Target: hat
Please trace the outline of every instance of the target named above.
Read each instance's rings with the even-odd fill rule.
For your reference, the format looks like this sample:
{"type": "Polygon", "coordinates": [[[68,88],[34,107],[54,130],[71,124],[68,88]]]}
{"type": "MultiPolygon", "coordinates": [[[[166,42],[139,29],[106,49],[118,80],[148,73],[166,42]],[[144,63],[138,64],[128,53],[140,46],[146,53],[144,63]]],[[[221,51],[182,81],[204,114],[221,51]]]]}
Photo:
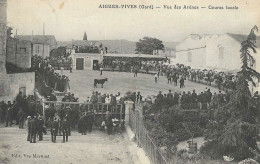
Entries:
{"type": "Polygon", "coordinates": [[[27,119],[31,118],[31,116],[28,116],[27,119]]]}

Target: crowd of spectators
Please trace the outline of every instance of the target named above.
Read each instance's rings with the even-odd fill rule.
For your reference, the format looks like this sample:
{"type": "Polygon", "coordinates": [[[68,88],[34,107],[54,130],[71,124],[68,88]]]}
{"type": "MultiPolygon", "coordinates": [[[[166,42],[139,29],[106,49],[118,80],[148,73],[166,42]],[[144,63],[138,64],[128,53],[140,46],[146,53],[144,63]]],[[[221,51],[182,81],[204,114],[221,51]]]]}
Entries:
{"type": "Polygon", "coordinates": [[[205,88],[207,89],[203,92],[198,93],[197,94],[195,90],[186,92],[178,93],[176,92],[172,93],[170,89],[169,92],[164,94],[160,91],[159,92],[159,93],[154,100],[153,102],[150,98],[145,101],[150,101],[154,103],[158,109],[167,108],[173,107],[173,106],[177,105],[183,109],[206,109],[210,108],[211,109],[215,109],[224,104],[225,103],[229,102],[230,98],[230,92],[222,93],[220,90],[217,94],[216,92],[212,93],[210,89],[205,88]]]}
{"type": "Polygon", "coordinates": [[[65,70],[70,70],[72,66],[72,58],[70,57],[68,57],[64,55],[65,56],[52,57],[46,58],[47,62],[56,70],[61,70],[62,67],[65,70]]]}
{"type": "Polygon", "coordinates": [[[162,59],[154,60],[143,59],[127,57],[108,57],[104,56],[102,64],[104,68],[108,69],[109,71],[110,69],[113,71],[118,70],[119,72],[123,71],[124,72],[132,72],[137,69],[137,70],[141,70],[143,69],[147,70],[147,74],[148,72],[148,70],[154,70],[156,69],[149,66],[148,63],[150,63],[153,65],[154,65],[158,66],[162,59]],[[144,65],[146,62],[147,64],[148,65],[144,65]],[[150,69],[147,69],[148,68],[150,69]]]}
{"type": "Polygon", "coordinates": [[[78,102],[78,98],[75,97],[73,93],[72,95],[70,92],[68,94],[64,94],[66,95],[62,98],[62,102],[78,102]]]}
{"type": "Polygon", "coordinates": [[[167,78],[172,75],[176,75],[177,79],[184,76],[184,79],[188,79],[194,82],[204,83],[211,86],[213,84],[220,89],[235,89],[236,85],[237,76],[233,73],[224,72],[220,72],[213,69],[193,69],[189,66],[184,66],[183,64],[179,64],[171,65],[168,59],[162,60],[150,60],[131,58],[120,58],[104,57],[103,62],[103,67],[113,71],[118,70],[118,71],[135,72],[135,71],[145,73],[154,73],[152,74],[158,73],[158,75],[165,75],[167,78]]]}
{"type": "Polygon", "coordinates": [[[78,46],[74,45],[73,48],[75,51],[75,53],[100,53],[98,54],[103,53],[101,54],[107,53],[107,47],[103,47],[102,44],[98,46],[90,45],[92,46],[78,46]]]}
{"type": "Polygon", "coordinates": [[[40,108],[37,109],[35,101],[35,97],[31,95],[29,96],[22,95],[22,92],[19,92],[19,93],[13,102],[9,101],[7,103],[3,101],[0,102],[0,118],[1,122],[6,123],[5,125],[7,126],[11,126],[14,124],[19,125],[19,128],[23,128],[23,123],[26,117],[30,115],[31,116],[37,115],[40,111],[40,108]],[[17,122],[13,123],[13,121],[14,120],[17,122]]]}
{"type": "Polygon", "coordinates": [[[67,76],[63,75],[61,75],[57,72],[55,70],[49,63],[47,59],[42,59],[42,57],[38,56],[32,56],[32,61],[31,59],[32,65],[32,69],[35,71],[36,75],[36,81],[41,82],[43,89],[42,87],[43,92],[42,92],[45,97],[50,96],[53,90],[55,90],[61,92],[67,92],[70,88],[69,84],[69,80],[67,76]]]}

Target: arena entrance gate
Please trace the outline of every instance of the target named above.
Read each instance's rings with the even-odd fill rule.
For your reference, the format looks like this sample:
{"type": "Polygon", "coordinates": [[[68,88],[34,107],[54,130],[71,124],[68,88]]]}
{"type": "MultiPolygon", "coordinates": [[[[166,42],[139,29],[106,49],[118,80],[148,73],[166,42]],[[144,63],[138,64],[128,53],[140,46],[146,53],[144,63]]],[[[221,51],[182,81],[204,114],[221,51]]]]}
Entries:
{"type": "Polygon", "coordinates": [[[94,114],[94,124],[96,127],[100,127],[105,116],[107,111],[109,111],[112,117],[112,119],[118,120],[118,125],[120,128],[124,126],[125,114],[125,105],[123,104],[118,104],[115,106],[105,103],[98,103],[94,104],[90,103],[70,102],[49,101],[44,101],[42,102],[43,108],[43,115],[45,119],[45,121],[49,121],[51,117],[54,117],[60,110],[64,110],[69,107],[70,111],[66,114],[70,115],[72,128],[75,127],[78,123],[79,118],[82,113],[85,113],[90,112],[94,114]]]}
{"type": "Polygon", "coordinates": [[[83,70],[84,68],[84,58],[76,58],[76,70],[83,70]]]}

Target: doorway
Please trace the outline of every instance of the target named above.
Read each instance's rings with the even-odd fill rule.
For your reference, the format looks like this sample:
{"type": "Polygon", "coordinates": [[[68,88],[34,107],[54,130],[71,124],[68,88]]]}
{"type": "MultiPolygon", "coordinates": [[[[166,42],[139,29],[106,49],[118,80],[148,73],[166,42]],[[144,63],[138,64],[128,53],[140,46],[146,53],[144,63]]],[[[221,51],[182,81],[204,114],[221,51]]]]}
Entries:
{"type": "Polygon", "coordinates": [[[76,58],[76,70],[83,70],[84,68],[84,58],[76,58]]]}
{"type": "Polygon", "coordinates": [[[99,69],[98,60],[93,60],[93,70],[98,70],[99,69]]]}

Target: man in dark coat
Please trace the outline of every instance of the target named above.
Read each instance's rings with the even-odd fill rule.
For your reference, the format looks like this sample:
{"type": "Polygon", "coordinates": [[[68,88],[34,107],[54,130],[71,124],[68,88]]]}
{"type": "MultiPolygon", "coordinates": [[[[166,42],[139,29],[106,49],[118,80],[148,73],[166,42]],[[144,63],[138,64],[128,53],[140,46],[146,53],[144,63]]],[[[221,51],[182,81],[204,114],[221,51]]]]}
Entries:
{"type": "Polygon", "coordinates": [[[65,143],[65,136],[66,138],[66,142],[68,142],[68,137],[70,129],[69,123],[68,122],[66,118],[64,118],[62,122],[62,126],[63,138],[63,143],[65,143]]]}
{"type": "Polygon", "coordinates": [[[207,109],[208,95],[207,91],[203,91],[205,92],[201,94],[201,97],[202,109],[207,109]]]}
{"type": "Polygon", "coordinates": [[[173,99],[174,105],[177,105],[179,102],[179,95],[176,91],[174,94],[174,98],[173,99]]]}
{"type": "Polygon", "coordinates": [[[30,127],[30,143],[36,143],[36,139],[37,129],[37,116],[33,116],[35,117],[31,120],[30,125],[29,129],[30,127]]]}
{"type": "Polygon", "coordinates": [[[92,129],[94,121],[94,115],[90,110],[87,114],[86,121],[87,129],[90,134],[92,131],[92,129]]]}
{"type": "Polygon", "coordinates": [[[113,123],[111,114],[109,112],[108,110],[105,116],[105,123],[107,127],[107,131],[108,135],[112,134],[113,127],[113,123]]]}
{"type": "Polygon", "coordinates": [[[31,119],[32,120],[31,116],[29,116],[27,117],[28,125],[28,130],[27,141],[31,141],[31,133],[30,128],[31,124],[30,126],[31,123],[31,119]]]}
{"type": "Polygon", "coordinates": [[[137,101],[140,102],[142,101],[142,96],[139,91],[137,94],[137,101]]]}
{"type": "Polygon", "coordinates": [[[42,141],[43,139],[43,132],[47,133],[46,132],[46,130],[45,132],[43,125],[44,127],[44,122],[41,116],[40,115],[37,121],[37,130],[39,138],[39,141],[42,141]]]}
{"type": "Polygon", "coordinates": [[[23,102],[23,99],[22,92],[20,91],[15,100],[16,100],[18,106],[21,107],[23,102]]]}
{"type": "Polygon", "coordinates": [[[54,117],[54,119],[51,123],[51,134],[52,142],[56,143],[54,142],[56,142],[56,138],[58,131],[59,125],[56,117],[54,117]]]}
{"type": "Polygon", "coordinates": [[[18,113],[17,116],[19,120],[19,129],[22,128],[23,130],[24,117],[23,119],[24,115],[24,114],[21,108],[20,108],[18,113]]]}
{"type": "Polygon", "coordinates": [[[184,79],[185,78],[181,77],[180,82],[180,88],[184,88],[184,79]]]}
{"type": "Polygon", "coordinates": [[[196,103],[198,98],[197,94],[195,90],[194,89],[192,95],[191,93],[192,99],[192,103],[195,104],[196,103]]]}
{"type": "Polygon", "coordinates": [[[207,91],[207,95],[206,93],[207,97],[207,106],[209,107],[211,102],[212,96],[212,94],[209,88],[207,91]]]}
{"type": "Polygon", "coordinates": [[[158,109],[160,110],[162,106],[163,97],[164,97],[161,91],[159,91],[159,93],[156,98],[155,103],[158,109]]]}
{"type": "Polygon", "coordinates": [[[7,104],[3,101],[1,101],[0,106],[1,113],[0,118],[1,116],[1,121],[3,124],[6,120],[7,104]]]}
{"type": "Polygon", "coordinates": [[[8,127],[8,122],[10,127],[11,127],[13,123],[12,122],[13,108],[10,101],[8,101],[8,105],[6,106],[8,106],[6,114],[6,127],[8,127]]]}
{"type": "Polygon", "coordinates": [[[111,99],[110,104],[112,108],[113,113],[116,109],[117,105],[116,97],[112,94],[110,94],[111,99]]]}
{"type": "Polygon", "coordinates": [[[87,125],[86,123],[87,121],[86,122],[87,118],[85,114],[80,117],[78,127],[79,125],[79,131],[82,135],[86,135],[87,125]]]}

